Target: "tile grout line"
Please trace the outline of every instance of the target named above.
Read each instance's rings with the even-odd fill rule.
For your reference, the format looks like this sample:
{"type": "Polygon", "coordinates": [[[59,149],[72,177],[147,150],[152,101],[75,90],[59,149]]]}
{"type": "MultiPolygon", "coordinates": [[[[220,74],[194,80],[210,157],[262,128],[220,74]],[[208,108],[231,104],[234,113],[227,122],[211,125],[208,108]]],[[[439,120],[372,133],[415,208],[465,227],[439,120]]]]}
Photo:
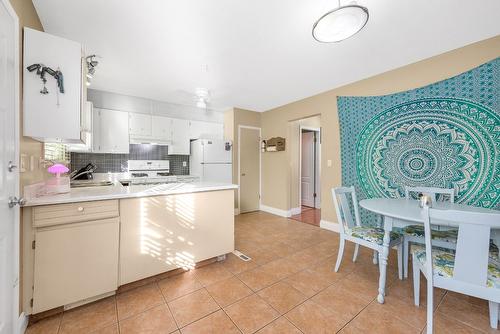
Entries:
{"type": "Polygon", "coordinates": [[[171,310],[170,306],[167,301],[166,297],[165,297],[161,288],[159,287],[158,282],[157,280],[155,283],[160,291],[160,293],[164,301],[171,316],[174,321],[175,324],[177,329],[175,329],[180,331],[180,329],[176,319],[175,318],[172,311],[171,310]]]}

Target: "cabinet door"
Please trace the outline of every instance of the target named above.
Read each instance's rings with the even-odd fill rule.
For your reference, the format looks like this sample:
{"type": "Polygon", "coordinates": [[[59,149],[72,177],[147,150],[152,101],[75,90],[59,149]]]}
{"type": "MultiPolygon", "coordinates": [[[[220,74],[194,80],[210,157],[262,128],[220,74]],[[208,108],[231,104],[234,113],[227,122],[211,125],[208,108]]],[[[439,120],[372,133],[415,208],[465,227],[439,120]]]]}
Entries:
{"type": "Polygon", "coordinates": [[[25,27],[24,31],[23,82],[23,122],[24,126],[23,135],[35,138],[40,141],[51,142],[80,143],[81,118],[81,102],[82,84],[81,69],[82,47],[79,43],[25,27]],[[54,70],[60,70],[63,75],[63,83],[64,93],[60,92],[57,81],[50,75],[45,76],[47,81],[44,85],[36,70],[29,72],[28,67],[35,64],[42,64],[54,70]],[[47,91],[46,95],[40,93],[44,86],[47,91]]]}
{"type": "Polygon", "coordinates": [[[100,109],[98,108],[93,108],[92,113],[92,152],[98,153],[102,153],[101,150],[101,130],[100,126],[101,122],[100,115],[100,109]]]}
{"type": "Polygon", "coordinates": [[[124,112],[104,109],[100,109],[99,113],[100,117],[100,153],[116,153],[129,154],[129,120],[128,113],[124,112]]]}
{"type": "Polygon", "coordinates": [[[150,137],[152,133],[152,116],[150,115],[134,113],[129,113],[129,129],[130,135],[134,136],[145,137],[150,137]]]}
{"type": "Polygon", "coordinates": [[[208,122],[198,121],[190,121],[190,138],[193,139],[223,139],[223,125],[219,123],[208,122]]]}
{"type": "Polygon", "coordinates": [[[208,123],[208,127],[207,131],[210,139],[221,139],[221,141],[224,137],[223,130],[223,124],[221,123],[208,123]]]}
{"type": "Polygon", "coordinates": [[[186,120],[178,119],[172,119],[172,143],[169,147],[169,154],[188,155],[190,154],[190,124],[189,126],[190,121],[186,120]]]}
{"type": "Polygon", "coordinates": [[[172,139],[172,119],[167,117],[159,116],[152,116],[152,135],[153,139],[159,139],[163,141],[171,141],[172,139]]]}
{"type": "Polygon", "coordinates": [[[190,138],[193,139],[198,139],[203,138],[203,135],[205,131],[205,126],[206,122],[198,121],[190,121],[190,138]]]}
{"type": "Polygon", "coordinates": [[[99,220],[88,222],[60,225],[53,227],[37,228],[35,232],[35,243],[33,306],[33,314],[93,297],[116,290],[118,285],[119,229],[119,218],[110,218],[112,219],[99,220]]]}

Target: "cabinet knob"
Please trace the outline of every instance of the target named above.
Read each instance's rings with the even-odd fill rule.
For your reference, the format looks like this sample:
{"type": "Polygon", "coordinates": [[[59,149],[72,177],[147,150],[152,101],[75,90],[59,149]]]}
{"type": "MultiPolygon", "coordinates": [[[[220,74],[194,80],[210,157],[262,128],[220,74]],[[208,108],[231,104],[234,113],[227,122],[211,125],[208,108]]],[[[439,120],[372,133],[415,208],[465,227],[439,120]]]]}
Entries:
{"type": "Polygon", "coordinates": [[[80,206],[80,208],[79,206],[77,210],[80,212],[83,212],[84,210],[84,208],[80,206]]]}

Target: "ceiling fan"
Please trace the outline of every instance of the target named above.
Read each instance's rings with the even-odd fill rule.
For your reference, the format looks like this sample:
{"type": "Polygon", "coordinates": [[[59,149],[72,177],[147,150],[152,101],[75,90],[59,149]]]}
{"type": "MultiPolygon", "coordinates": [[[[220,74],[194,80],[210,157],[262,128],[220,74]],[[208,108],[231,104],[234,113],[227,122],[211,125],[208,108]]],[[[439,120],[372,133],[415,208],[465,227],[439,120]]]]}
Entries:
{"type": "Polygon", "coordinates": [[[197,108],[208,110],[210,101],[210,91],[206,88],[197,88],[195,91],[194,100],[195,98],[196,106],[197,108]]]}

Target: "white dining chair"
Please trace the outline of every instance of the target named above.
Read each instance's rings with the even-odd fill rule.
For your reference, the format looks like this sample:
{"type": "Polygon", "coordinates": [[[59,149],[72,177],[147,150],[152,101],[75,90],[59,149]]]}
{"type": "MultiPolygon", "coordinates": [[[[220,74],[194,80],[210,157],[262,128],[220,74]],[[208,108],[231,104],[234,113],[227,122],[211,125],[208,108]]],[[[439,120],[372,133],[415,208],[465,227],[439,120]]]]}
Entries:
{"type": "MultiPolygon", "coordinates": [[[[411,187],[407,186],[405,189],[405,196],[407,200],[418,199],[420,194],[430,196],[433,203],[437,201],[449,201],[450,203],[454,203],[455,196],[454,189],[450,189],[431,187],[411,187]]],[[[424,244],[424,229],[422,225],[410,225],[403,228],[404,246],[403,245],[404,253],[404,277],[408,278],[408,272],[410,248],[410,244],[424,244]]],[[[456,245],[456,237],[457,233],[456,229],[451,229],[442,231],[433,230],[432,233],[433,245],[436,246],[446,248],[455,249],[456,245]]]]}
{"type": "Polygon", "coordinates": [[[454,210],[448,210],[432,209],[426,206],[422,210],[422,217],[424,221],[424,231],[425,246],[412,247],[414,295],[415,306],[419,306],[420,286],[420,271],[427,280],[427,334],[433,333],[433,288],[435,287],[464,294],[489,301],[490,326],[497,329],[498,323],[500,296],[500,267],[489,260],[488,251],[491,226],[498,226],[500,222],[499,215],[492,213],[466,212],[454,210]],[[431,225],[458,226],[458,241],[455,250],[432,247],[431,225]],[[429,257],[433,261],[428,261],[429,257]]]}
{"type": "MultiPolygon", "coordinates": [[[[383,250],[384,229],[379,227],[365,226],[361,224],[357,199],[354,186],[350,187],[338,187],[332,189],[332,195],[338,221],[340,228],[340,239],[339,250],[335,268],[336,273],[339,269],[343,255],[346,240],[355,243],[355,248],[353,258],[354,263],[357,257],[360,245],[371,249],[381,254],[383,250]],[[352,209],[354,212],[354,217],[353,219],[352,209]]],[[[390,232],[390,248],[397,246],[399,280],[403,277],[402,259],[403,255],[403,249],[402,245],[403,239],[400,233],[394,232],[390,232]]]]}

